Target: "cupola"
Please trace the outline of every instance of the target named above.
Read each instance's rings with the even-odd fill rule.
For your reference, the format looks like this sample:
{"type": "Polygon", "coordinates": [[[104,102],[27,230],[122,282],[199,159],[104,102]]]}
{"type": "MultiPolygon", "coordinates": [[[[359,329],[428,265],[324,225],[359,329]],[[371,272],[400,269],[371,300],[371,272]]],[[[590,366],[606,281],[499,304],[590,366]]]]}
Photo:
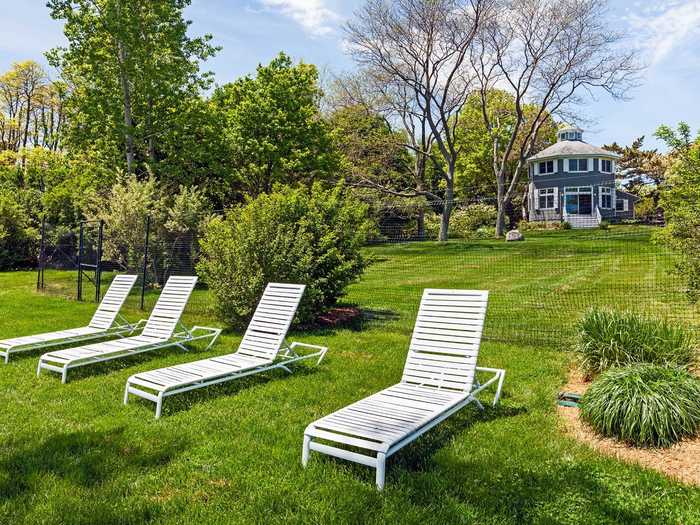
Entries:
{"type": "Polygon", "coordinates": [[[561,128],[558,132],[558,142],[567,141],[582,141],[582,134],[583,130],[576,127],[569,126],[561,128]]]}

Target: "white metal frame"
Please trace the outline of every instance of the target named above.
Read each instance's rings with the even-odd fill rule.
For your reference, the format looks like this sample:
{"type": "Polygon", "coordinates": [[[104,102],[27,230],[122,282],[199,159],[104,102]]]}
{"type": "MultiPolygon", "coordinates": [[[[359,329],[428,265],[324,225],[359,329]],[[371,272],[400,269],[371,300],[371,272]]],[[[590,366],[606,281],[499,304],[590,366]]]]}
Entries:
{"type": "Polygon", "coordinates": [[[487,292],[456,290],[428,290],[424,294],[401,383],[353,404],[310,424],[305,430],[302,451],[302,465],[307,466],[311,451],[313,451],[365,465],[376,469],[376,485],[380,491],[385,486],[386,459],[456,412],[473,402],[483,411],[484,407],[476,396],[493,384],[497,384],[493,405],[499,402],[506,370],[476,366],[486,310],[487,292]],[[491,377],[481,385],[477,379],[476,372],[490,373],[491,377]],[[356,452],[343,447],[353,447],[370,453],[356,452]],[[443,303],[440,298],[455,294],[443,303]]]}
{"type": "Polygon", "coordinates": [[[276,369],[281,369],[289,373],[293,373],[288,365],[297,362],[318,357],[316,367],[320,364],[328,351],[327,347],[296,342],[290,345],[285,345],[284,351],[278,356],[278,361],[241,370],[217,377],[200,379],[175,385],[169,385],[163,390],[152,392],[145,390],[150,385],[139,381],[137,376],[132,376],[127,381],[124,396],[124,405],[128,404],[130,394],[156,403],[155,419],[159,419],[162,414],[162,409],[164,398],[193,390],[227,382],[276,369]],[[300,355],[293,350],[299,347],[311,348],[318,351],[310,354],[300,355]],[[140,389],[133,385],[140,385],[140,389]]]}
{"type": "Polygon", "coordinates": [[[134,375],[127,380],[124,395],[124,404],[128,403],[130,394],[154,402],[156,406],[155,417],[160,419],[164,398],[193,390],[238,379],[243,377],[277,369],[292,373],[288,365],[304,360],[318,358],[316,365],[321,363],[328,349],[326,347],[297,342],[287,343],[286,336],[305,290],[305,285],[270,283],[263,294],[236,353],[164,368],[134,375]],[[301,354],[297,352],[298,347],[317,350],[309,354],[301,354]]]}
{"type": "Polygon", "coordinates": [[[61,374],[62,383],[66,383],[69,370],[80,367],[122,358],[142,353],[175,346],[187,352],[186,344],[205,339],[211,339],[207,349],[215,343],[222,329],[198,326],[189,329],[179,320],[197,281],[197,277],[171,277],[166,284],[142,332],[139,336],[81,347],[71,348],[57,352],[42,355],[37,366],[37,377],[43,369],[61,374]],[[176,332],[178,326],[181,331],[176,332]]]}
{"type": "Polygon", "coordinates": [[[121,337],[132,334],[143,326],[144,320],[133,325],[126,320],[119,312],[137,279],[135,275],[118,275],[113,280],[96,311],[89,325],[85,327],[10,339],[4,341],[0,340],[0,357],[4,358],[5,365],[9,362],[11,354],[68,345],[116,336],[121,337]],[[122,323],[113,327],[114,321],[122,323]],[[74,335],[70,333],[84,331],[85,332],[74,335]],[[8,344],[12,341],[20,341],[16,344],[8,344]]]}

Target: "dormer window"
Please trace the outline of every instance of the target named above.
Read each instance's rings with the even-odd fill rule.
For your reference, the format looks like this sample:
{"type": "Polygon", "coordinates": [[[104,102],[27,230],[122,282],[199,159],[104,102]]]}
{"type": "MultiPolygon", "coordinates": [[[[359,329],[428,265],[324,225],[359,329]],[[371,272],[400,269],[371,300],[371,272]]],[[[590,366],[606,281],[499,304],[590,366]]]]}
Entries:
{"type": "Polygon", "coordinates": [[[545,161],[539,162],[538,171],[539,174],[549,174],[554,173],[554,161],[552,160],[548,160],[550,161],[545,161]]]}

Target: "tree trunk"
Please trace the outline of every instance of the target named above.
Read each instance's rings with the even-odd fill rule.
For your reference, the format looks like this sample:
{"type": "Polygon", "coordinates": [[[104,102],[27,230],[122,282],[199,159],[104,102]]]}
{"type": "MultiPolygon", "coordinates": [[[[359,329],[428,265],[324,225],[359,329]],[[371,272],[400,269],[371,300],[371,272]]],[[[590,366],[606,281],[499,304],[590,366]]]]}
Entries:
{"type": "Polygon", "coordinates": [[[125,150],[127,170],[128,173],[133,173],[134,165],[134,148],[133,125],[130,87],[125,65],[126,54],[122,43],[118,41],[118,51],[120,67],[120,79],[122,91],[124,108],[125,144],[125,150]]]}
{"type": "Polygon", "coordinates": [[[440,242],[447,242],[449,237],[449,224],[454,203],[453,204],[454,194],[454,177],[453,179],[454,172],[453,168],[450,168],[450,175],[446,180],[446,189],[443,208],[439,238],[440,242]]]}
{"type": "Polygon", "coordinates": [[[417,236],[418,240],[423,241],[425,240],[425,211],[422,206],[418,208],[417,221],[417,236]]]}
{"type": "Polygon", "coordinates": [[[506,213],[505,190],[505,177],[501,172],[497,177],[497,208],[496,231],[496,237],[499,238],[503,237],[505,233],[505,219],[506,213]]]}
{"type": "Polygon", "coordinates": [[[529,206],[529,195],[530,185],[528,184],[525,189],[523,195],[522,199],[521,212],[521,216],[522,214],[521,220],[527,221],[529,218],[528,208],[529,206]]]}

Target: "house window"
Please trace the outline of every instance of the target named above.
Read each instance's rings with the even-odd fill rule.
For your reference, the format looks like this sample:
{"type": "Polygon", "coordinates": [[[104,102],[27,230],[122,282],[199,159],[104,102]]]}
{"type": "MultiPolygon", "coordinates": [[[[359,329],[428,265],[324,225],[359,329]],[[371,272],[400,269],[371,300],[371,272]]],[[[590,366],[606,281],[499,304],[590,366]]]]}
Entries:
{"type": "Polygon", "coordinates": [[[619,212],[624,212],[628,211],[628,201],[625,199],[616,199],[616,211],[619,212]]]}
{"type": "Polygon", "coordinates": [[[600,207],[604,209],[612,209],[612,188],[606,187],[600,187],[600,207]]]}
{"type": "Polygon", "coordinates": [[[611,160],[601,159],[601,167],[600,171],[604,173],[612,173],[612,162],[611,160]]]}
{"type": "Polygon", "coordinates": [[[569,159],[569,172],[588,172],[588,159],[569,159]]]}
{"type": "Polygon", "coordinates": [[[549,174],[554,173],[554,162],[555,161],[552,160],[548,161],[544,161],[539,163],[539,174],[549,174]]]}
{"type": "Polygon", "coordinates": [[[555,209],[556,205],[555,198],[555,188],[544,188],[538,190],[539,205],[539,209],[555,209]]]}

